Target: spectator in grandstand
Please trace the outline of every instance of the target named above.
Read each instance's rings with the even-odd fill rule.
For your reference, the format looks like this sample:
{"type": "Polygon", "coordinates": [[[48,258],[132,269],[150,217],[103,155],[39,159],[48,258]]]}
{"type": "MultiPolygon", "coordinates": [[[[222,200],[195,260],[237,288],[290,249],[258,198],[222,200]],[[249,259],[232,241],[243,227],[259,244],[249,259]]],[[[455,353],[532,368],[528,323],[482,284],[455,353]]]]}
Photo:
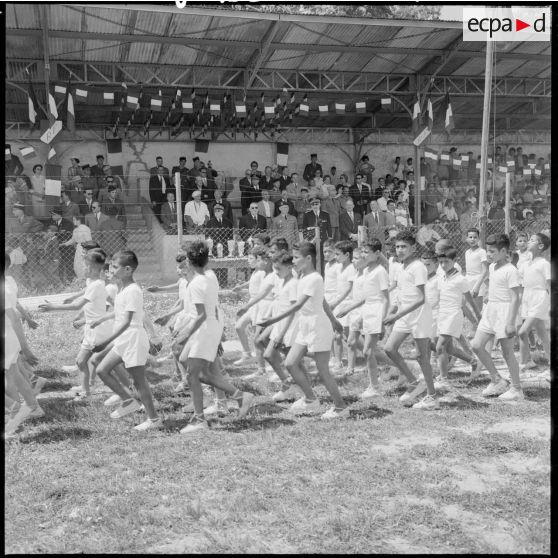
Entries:
{"type": "Polygon", "coordinates": [[[243,215],[247,212],[250,204],[250,195],[249,193],[252,187],[251,176],[252,176],[251,169],[246,169],[244,177],[239,180],[239,189],[241,193],[241,211],[243,215]]]}
{"type": "MultiPolygon", "coordinates": [[[[216,252],[216,247],[219,242],[223,247],[223,256],[233,255],[229,253],[229,245],[228,241],[233,239],[233,222],[223,217],[224,207],[220,204],[216,203],[214,207],[214,216],[208,221],[207,226],[206,237],[212,238],[213,244],[213,251],[216,252]]],[[[227,268],[213,267],[220,286],[225,287],[227,280],[227,268]]]]}
{"type": "Polygon", "coordinates": [[[196,176],[200,176],[201,174],[202,164],[199,158],[197,156],[193,158],[193,167],[190,169],[189,174],[189,179],[192,187],[192,185],[196,176]]]}
{"type": "Polygon", "coordinates": [[[196,187],[199,187],[200,180],[201,182],[202,201],[207,204],[214,200],[214,192],[216,188],[213,178],[208,177],[208,168],[201,168],[200,171],[199,182],[197,176],[196,179],[196,187]]]}
{"type": "Polygon", "coordinates": [[[97,180],[92,174],[92,170],[90,164],[85,164],[81,166],[82,170],[82,190],[92,189],[94,199],[97,199],[98,195],[99,188],[98,187],[97,180]]]}
{"type": "Polygon", "coordinates": [[[51,224],[43,234],[44,244],[40,247],[38,261],[38,266],[40,270],[38,285],[48,285],[55,286],[59,284],[60,280],[60,271],[59,273],[60,257],[59,244],[57,236],[57,229],[56,225],[51,224]]]}
{"type": "Polygon", "coordinates": [[[426,193],[424,195],[422,199],[422,222],[426,224],[432,223],[435,219],[439,218],[438,203],[440,200],[440,196],[435,187],[435,183],[430,182],[427,187],[426,193]]]}
{"type": "Polygon", "coordinates": [[[448,221],[458,221],[459,219],[456,210],[454,206],[454,200],[448,197],[444,204],[443,213],[448,221]]]}
{"type": "Polygon", "coordinates": [[[260,186],[262,190],[271,190],[273,186],[273,182],[274,180],[272,174],[272,170],[271,166],[266,166],[264,169],[264,174],[260,181],[260,186]]]}
{"type": "Polygon", "coordinates": [[[349,199],[346,203],[345,209],[340,211],[339,218],[339,240],[342,241],[347,240],[358,241],[358,227],[363,224],[363,219],[360,213],[355,210],[353,200],[349,199]]]}
{"type": "Polygon", "coordinates": [[[313,178],[315,187],[317,188],[319,193],[321,193],[321,190],[323,185],[323,181],[322,170],[320,169],[316,169],[315,174],[313,178]]]}
{"type": "Polygon", "coordinates": [[[84,198],[81,204],[79,204],[80,213],[84,216],[92,213],[94,208],[92,208],[94,200],[93,189],[88,187],[84,192],[84,198]]]}
{"type": "Polygon", "coordinates": [[[5,144],[5,176],[18,176],[23,172],[24,168],[18,156],[12,154],[10,144],[5,144]]]}
{"type": "Polygon", "coordinates": [[[346,202],[348,199],[352,199],[349,194],[350,189],[349,185],[338,184],[336,188],[336,193],[337,191],[336,198],[339,203],[340,210],[346,208],[346,202]]]}
{"type": "Polygon", "coordinates": [[[371,186],[373,183],[373,179],[372,175],[375,169],[374,165],[369,162],[369,156],[364,154],[361,158],[359,163],[357,167],[357,171],[363,175],[363,179],[365,183],[371,186]]]}
{"type": "Polygon", "coordinates": [[[162,174],[168,178],[169,178],[170,181],[170,176],[169,169],[163,165],[163,157],[161,156],[157,156],[156,159],[156,164],[154,167],[150,168],[150,175],[153,176],[160,174],[160,170],[162,170],[162,174]]]}
{"type": "Polygon", "coordinates": [[[81,216],[74,216],[72,221],[74,226],[71,238],[65,242],[60,243],[60,247],[75,247],[73,266],[73,269],[76,276],[80,280],[85,278],[85,265],[84,256],[85,252],[82,246],[82,242],[92,241],[92,236],[90,228],[84,224],[84,217],[80,215],[81,216]]]}
{"type": "MultiPolygon", "coordinates": [[[[126,229],[127,221],[124,203],[119,199],[117,197],[117,190],[115,186],[109,186],[108,191],[108,198],[102,202],[101,207],[103,213],[107,215],[114,215],[116,219],[122,222],[124,228],[126,229]],[[109,211],[109,208],[114,208],[115,211],[109,211]]],[[[174,193],[174,190],[171,191],[174,193]]]]}
{"type": "Polygon", "coordinates": [[[318,188],[316,186],[315,179],[311,178],[308,183],[309,196],[310,198],[319,197],[320,192],[318,188]]]}
{"type": "Polygon", "coordinates": [[[174,185],[174,175],[179,172],[180,178],[181,184],[185,187],[188,180],[189,170],[186,166],[187,158],[184,156],[179,156],[179,164],[172,167],[171,175],[170,178],[174,185]]]}
{"type": "Polygon", "coordinates": [[[207,204],[201,201],[201,190],[195,190],[192,194],[192,200],[186,203],[184,211],[184,218],[187,232],[195,231],[199,227],[203,226],[210,220],[210,213],[207,204]]]}
{"type": "Polygon", "coordinates": [[[208,206],[210,213],[210,217],[214,217],[214,208],[216,204],[222,205],[223,209],[223,219],[233,222],[233,218],[232,207],[230,203],[224,198],[222,190],[216,189],[214,192],[214,200],[209,203],[208,206]]]}
{"type": "MultiPolygon", "coordinates": [[[[321,241],[320,245],[323,245],[323,241],[328,238],[331,238],[331,228],[329,216],[327,213],[321,210],[321,200],[318,198],[312,198],[310,201],[311,210],[304,213],[302,225],[303,229],[314,228],[319,227],[320,231],[320,237],[321,241]]],[[[309,235],[311,241],[314,237],[314,233],[309,235]]]]}
{"type": "Polygon", "coordinates": [[[389,200],[392,199],[390,195],[390,190],[387,186],[382,192],[382,196],[376,200],[379,210],[383,212],[387,211],[387,205],[389,200]]]}
{"type": "Polygon", "coordinates": [[[302,187],[300,191],[301,193],[301,198],[294,201],[294,205],[296,213],[298,226],[302,228],[305,213],[311,210],[308,188],[302,187]]]}
{"type": "Polygon", "coordinates": [[[288,199],[288,194],[287,190],[282,190],[280,199],[276,201],[274,205],[275,205],[274,216],[278,216],[281,212],[280,211],[280,205],[283,203],[287,203],[289,209],[288,213],[296,218],[297,214],[294,203],[288,199]]]}
{"type": "Polygon", "coordinates": [[[460,226],[462,234],[466,234],[469,228],[476,227],[477,223],[476,217],[474,217],[475,209],[470,201],[465,201],[465,209],[459,217],[460,226]]]}
{"type": "Polygon", "coordinates": [[[251,187],[247,190],[245,194],[248,202],[248,207],[253,203],[258,203],[262,198],[262,191],[260,187],[260,177],[254,173],[251,177],[251,187]]]}
{"type": "Polygon", "coordinates": [[[257,161],[252,161],[250,164],[251,172],[251,176],[257,175],[261,180],[262,175],[261,171],[258,168],[259,165],[257,161]]]}
{"type": "MultiPolygon", "coordinates": [[[[414,174],[413,158],[409,157],[408,159],[407,157],[406,163],[404,167],[403,178],[404,176],[405,178],[410,171],[414,174]]],[[[397,177],[401,179],[402,177],[397,177]]]]}
{"type": "Polygon", "coordinates": [[[351,186],[349,182],[348,176],[346,173],[342,173],[339,177],[339,180],[337,184],[336,185],[336,190],[339,185],[346,186],[348,189],[351,186]]]}
{"type": "Polygon", "coordinates": [[[101,205],[99,201],[94,201],[91,206],[92,213],[85,215],[85,224],[89,227],[91,231],[96,231],[105,230],[105,224],[108,220],[108,217],[102,213],[101,209],[101,205]]]}
{"type": "Polygon", "coordinates": [[[33,173],[30,179],[31,187],[29,191],[31,206],[31,211],[33,216],[38,219],[44,219],[48,218],[48,215],[45,198],[45,178],[42,172],[44,167],[40,164],[33,165],[33,173]]]}
{"type": "MultiPolygon", "coordinates": [[[[383,241],[385,237],[384,231],[386,226],[386,216],[389,212],[381,212],[375,199],[370,202],[370,212],[364,216],[363,223],[367,230],[368,239],[376,238],[383,241]]],[[[393,213],[393,220],[390,224],[395,224],[395,216],[393,213]]],[[[393,208],[394,203],[390,200],[393,208]]]]}
{"type": "Polygon", "coordinates": [[[12,208],[12,212],[14,219],[9,220],[9,228],[6,230],[11,233],[22,233],[41,232],[43,229],[43,224],[31,216],[27,216],[25,213],[25,206],[18,202],[14,202],[12,208]]]}
{"type": "Polygon", "coordinates": [[[502,205],[500,205],[497,201],[493,200],[490,204],[490,208],[486,217],[490,220],[503,220],[505,217],[505,213],[502,205]]]}
{"type": "Polygon", "coordinates": [[[289,174],[289,170],[287,166],[283,166],[285,167],[282,167],[281,172],[279,179],[280,183],[280,187],[279,185],[281,191],[285,190],[288,185],[291,181],[291,177],[289,174]]]}
{"type": "Polygon", "coordinates": [[[410,215],[408,207],[406,203],[402,201],[396,201],[395,208],[396,225],[404,227],[408,227],[412,226],[412,219],[410,215]]]}
{"type": "MultiPolygon", "coordinates": [[[[331,228],[331,238],[336,242],[339,238],[339,217],[341,209],[339,199],[335,193],[333,197],[330,196],[329,188],[323,191],[323,196],[321,200],[321,209],[329,215],[331,228]]],[[[324,186],[326,186],[324,182],[324,186]]]]}
{"type": "Polygon", "coordinates": [[[326,189],[327,187],[328,194],[330,198],[334,198],[336,195],[336,188],[334,184],[332,183],[331,176],[329,175],[325,175],[324,178],[324,185],[326,189]]]}
{"type": "Polygon", "coordinates": [[[275,207],[270,198],[269,190],[265,189],[262,189],[262,199],[258,203],[258,214],[262,216],[266,219],[266,228],[269,229],[271,228],[271,223],[274,216],[275,211],[275,207]]]}
{"type": "Polygon", "coordinates": [[[270,197],[270,201],[274,204],[281,199],[282,190],[280,188],[280,181],[279,177],[275,178],[274,178],[271,191],[270,189],[269,191],[270,197]]]}
{"type": "Polygon", "coordinates": [[[318,155],[314,153],[310,155],[311,162],[306,165],[303,174],[303,178],[308,184],[311,178],[315,178],[316,170],[319,169],[321,174],[323,174],[323,170],[321,164],[317,163],[318,155]]]}
{"type": "Polygon", "coordinates": [[[355,211],[360,214],[361,218],[366,214],[371,198],[370,186],[363,181],[363,176],[360,172],[355,175],[355,184],[349,188],[349,194],[353,201],[355,211]]]}
{"type": "Polygon", "coordinates": [[[83,177],[83,171],[80,166],[80,162],[77,157],[70,158],[71,165],[68,169],[67,174],[68,179],[72,184],[74,177],[83,177]]]}
{"type": "Polygon", "coordinates": [[[331,179],[331,183],[335,186],[337,182],[338,178],[337,170],[336,166],[331,166],[330,168],[329,175],[331,179]]]}
{"type": "Polygon", "coordinates": [[[290,208],[289,201],[283,198],[278,204],[279,215],[273,218],[270,233],[272,240],[276,238],[286,238],[290,246],[296,241],[298,240],[298,230],[296,217],[290,213],[290,208]]]}
{"type": "Polygon", "coordinates": [[[177,234],[177,216],[178,214],[182,215],[182,211],[178,211],[175,197],[175,193],[173,189],[166,192],[166,202],[162,204],[161,211],[161,218],[163,226],[168,234],[177,234]]]}
{"type": "MultiPolygon", "coordinates": [[[[440,240],[441,237],[440,234],[433,229],[433,223],[429,224],[423,223],[417,232],[416,237],[416,241],[423,247],[428,249],[433,248],[436,241],[440,240]]],[[[438,221],[440,220],[436,219],[438,221]]]]}
{"type": "Polygon", "coordinates": [[[97,164],[91,168],[91,177],[95,178],[97,186],[97,191],[101,189],[105,182],[104,180],[105,174],[103,170],[104,164],[104,155],[97,155],[96,160],[97,164]]]}
{"type": "Polygon", "coordinates": [[[71,223],[73,216],[79,216],[81,213],[78,205],[71,200],[71,192],[66,189],[61,191],[61,198],[62,218],[67,220],[71,223]]]}
{"type": "MultiPolygon", "coordinates": [[[[59,205],[50,210],[53,224],[57,226],[57,233],[59,244],[62,244],[68,241],[71,237],[74,227],[72,221],[63,218],[63,210],[59,205]]],[[[74,277],[73,267],[74,253],[74,246],[60,246],[60,254],[61,260],[59,268],[59,272],[62,283],[67,283],[72,281],[74,277]]]]}
{"type": "MultiPolygon", "coordinates": [[[[392,166],[392,175],[398,178],[403,178],[404,166],[404,165],[401,161],[401,160],[400,156],[396,156],[394,162],[392,166]]],[[[386,183],[388,182],[387,177],[386,175],[386,183]]]]}
{"type": "Polygon", "coordinates": [[[305,188],[308,192],[308,188],[299,184],[299,180],[298,173],[295,172],[291,174],[291,182],[287,185],[286,189],[288,194],[288,199],[293,202],[296,207],[296,201],[302,199],[302,189],[305,188]]]}
{"type": "Polygon", "coordinates": [[[258,213],[258,201],[251,201],[248,212],[239,218],[238,227],[240,230],[240,235],[243,241],[245,241],[257,232],[265,231],[267,227],[266,219],[258,213]]]}
{"type": "Polygon", "coordinates": [[[154,175],[150,176],[149,185],[149,195],[152,209],[157,218],[161,220],[160,216],[161,212],[161,206],[166,197],[167,190],[172,189],[169,179],[164,173],[164,167],[159,167],[154,175]]]}
{"type": "MultiPolygon", "coordinates": [[[[390,199],[387,202],[387,210],[384,212],[379,211],[381,215],[383,215],[385,223],[384,227],[386,228],[392,226],[396,225],[396,218],[397,218],[395,210],[396,210],[396,204],[394,200],[390,199]]],[[[381,241],[381,237],[376,237],[379,238],[381,241]]]]}

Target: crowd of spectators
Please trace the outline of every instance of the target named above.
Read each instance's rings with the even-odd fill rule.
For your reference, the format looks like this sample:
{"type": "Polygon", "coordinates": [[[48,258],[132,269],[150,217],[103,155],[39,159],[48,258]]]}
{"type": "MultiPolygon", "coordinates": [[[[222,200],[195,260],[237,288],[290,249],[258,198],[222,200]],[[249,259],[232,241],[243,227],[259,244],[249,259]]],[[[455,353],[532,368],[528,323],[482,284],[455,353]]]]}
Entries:
{"type": "MultiPolygon", "coordinates": [[[[149,202],[154,213],[168,234],[177,234],[177,215],[183,216],[183,226],[186,233],[204,233],[217,244],[235,238],[244,242],[257,232],[266,232],[272,237],[284,237],[290,243],[298,239],[299,231],[311,239],[317,226],[322,237],[337,240],[357,239],[360,233],[385,240],[402,228],[415,225],[416,210],[420,211],[421,226],[417,232],[420,244],[444,235],[459,237],[470,227],[478,224],[479,174],[478,161],[473,152],[459,153],[452,147],[446,161],[420,158],[420,180],[415,179],[415,163],[412,157],[395,157],[388,173],[379,176],[368,155],[362,156],[352,173],[338,173],[336,167],[320,163],[317,154],[312,154],[302,172],[273,164],[261,166],[253,160],[238,181],[240,196],[240,211],[226,199],[235,186],[213,168],[211,161],[206,164],[195,156],[189,169],[186,157],[179,157],[178,164],[169,169],[161,156],[157,157],[149,178],[149,202]],[[173,177],[177,172],[180,176],[181,207],[178,207],[173,177]],[[417,188],[421,188],[420,207],[416,206],[417,188]]],[[[120,176],[114,176],[101,154],[97,156],[95,165],[83,164],[75,157],[63,177],[62,196],[46,196],[44,166],[36,163],[27,175],[21,162],[6,144],[5,179],[5,213],[7,234],[42,233],[44,246],[53,244],[56,237],[64,264],[60,264],[58,274],[63,283],[81,273],[74,264],[81,239],[100,238],[105,230],[109,253],[126,245],[127,214],[122,194],[123,184],[120,176]]],[[[503,225],[505,200],[505,175],[499,168],[506,167],[510,174],[512,189],[510,204],[512,226],[518,230],[549,228],[550,158],[524,153],[521,147],[504,149],[498,146],[490,156],[489,172],[491,177],[487,186],[488,220],[503,225]]]]}

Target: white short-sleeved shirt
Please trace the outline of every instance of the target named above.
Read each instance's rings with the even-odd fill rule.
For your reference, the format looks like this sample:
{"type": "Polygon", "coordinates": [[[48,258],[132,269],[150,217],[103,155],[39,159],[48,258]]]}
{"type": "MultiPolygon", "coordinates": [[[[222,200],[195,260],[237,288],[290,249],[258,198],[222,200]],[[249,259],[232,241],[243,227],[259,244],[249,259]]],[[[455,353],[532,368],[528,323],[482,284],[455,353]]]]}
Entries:
{"type": "Polygon", "coordinates": [[[277,280],[274,289],[274,297],[276,302],[273,306],[273,310],[272,315],[275,316],[280,314],[287,310],[297,299],[297,293],[298,279],[290,278],[286,283],[281,279],[277,280]]]}
{"type": "Polygon", "coordinates": [[[118,286],[114,283],[109,283],[105,285],[105,289],[107,294],[107,298],[110,297],[114,303],[116,296],[118,293],[118,286]]]}
{"type": "Polygon", "coordinates": [[[427,270],[423,263],[418,260],[414,260],[405,268],[402,264],[397,273],[396,281],[399,291],[399,299],[402,306],[407,306],[417,302],[421,297],[420,291],[418,287],[426,284],[428,276],[427,270]]]}
{"type": "Polygon", "coordinates": [[[356,271],[352,263],[344,269],[340,269],[338,277],[337,286],[337,296],[341,295],[345,291],[349,285],[349,283],[354,282],[356,271]]]}
{"type": "Polygon", "coordinates": [[[377,265],[373,270],[365,270],[363,285],[359,285],[358,294],[360,301],[364,297],[365,301],[365,305],[384,302],[384,298],[382,292],[389,289],[389,280],[388,273],[382,265],[377,265]]]}
{"type": "Polygon", "coordinates": [[[495,267],[495,262],[489,265],[489,275],[488,298],[488,302],[501,302],[506,303],[511,301],[511,289],[520,286],[519,279],[519,274],[517,268],[510,263],[506,263],[497,269],[495,267]]]}
{"type": "Polygon", "coordinates": [[[339,275],[341,271],[341,264],[338,262],[326,262],[324,269],[324,283],[325,295],[326,299],[332,299],[336,297],[338,293],[338,281],[339,275]]]}
{"type": "Polygon", "coordinates": [[[523,277],[524,269],[532,260],[532,256],[531,252],[527,251],[521,252],[517,252],[518,255],[517,268],[519,272],[521,285],[523,283],[523,277]]]}
{"type": "Polygon", "coordinates": [[[435,312],[439,309],[440,299],[440,293],[438,281],[439,281],[439,276],[437,271],[432,277],[428,278],[425,287],[425,300],[431,307],[435,312]]]}
{"type": "Polygon", "coordinates": [[[184,300],[186,295],[186,292],[188,284],[188,280],[184,277],[180,277],[178,280],[178,296],[180,300],[184,300]]]}
{"type": "Polygon", "coordinates": [[[249,297],[251,298],[256,297],[260,289],[262,280],[266,276],[265,271],[261,270],[255,270],[250,277],[248,287],[249,297]]]}
{"type": "Polygon", "coordinates": [[[104,281],[101,279],[95,279],[97,280],[90,281],[86,287],[83,297],[87,302],[83,308],[84,315],[86,324],[90,324],[95,321],[103,317],[106,313],[107,293],[104,281]]]}
{"type": "Polygon", "coordinates": [[[355,275],[351,297],[353,302],[356,302],[362,300],[362,295],[364,286],[366,279],[364,271],[359,274],[355,274],[355,275]]]}
{"type": "Polygon", "coordinates": [[[547,290],[547,284],[545,283],[551,279],[551,266],[549,261],[541,257],[537,257],[528,265],[523,266],[519,271],[524,289],[534,289],[547,290]]]}
{"type": "Polygon", "coordinates": [[[198,274],[192,279],[188,285],[185,303],[185,306],[189,308],[192,316],[196,318],[197,314],[195,304],[203,304],[205,309],[206,316],[206,320],[217,320],[217,308],[219,285],[216,275],[210,270],[206,270],[204,274],[198,274]]]}
{"type": "MultiPolygon", "coordinates": [[[[17,300],[17,290],[13,287],[16,285],[15,281],[8,281],[9,276],[5,276],[4,295],[4,306],[5,310],[11,309],[16,310],[17,300]]],[[[11,322],[4,312],[5,331],[4,329],[5,347],[8,347],[8,343],[17,343],[19,348],[19,343],[11,322]]]]}
{"type": "Polygon", "coordinates": [[[389,282],[390,288],[396,284],[396,277],[399,270],[403,265],[399,262],[395,261],[394,257],[391,256],[388,261],[388,266],[389,272],[388,274],[389,278],[389,282]]]}
{"type": "Polygon", "coordinates": [[[118,328],[124,323],[127,312],[134,312],[130,323],[130,327],[143,327],[143,294],[141,289],[138,284],[134,282],[120,290],[117,294],[114,300],[114,311],[115,315],[114,330],[118,328]]]}
{"type": "Polygon", "coordinates": [[[275,299],[275,294],[274,290],[279,280],[278,276],[275,272],[271,272],[266,275],[262,280],[258,294],[262,294],[265,290],[271,288],[267,294],[263,297],[262,301],[266,301],[270,302],[275,299]]]}
{"type": "Polygon", "coordinates": [[[458,272],[453,274],[449,277],[445,275],[437,279],[439,291],[439,309],[445,313],[457,312],[461,311],[463,294],[469,292],[469,284],[465,276],[458,272]]]}
{"type": "Polygon", "coordinates": [[[316,271],[313,272],[300,278],[299,279],[297,289],[297,300],[306,295],[310,297],[300,309],[300,315],[307,317],[314,317],[323,315],[324,319],[328,319],[323,308],[324,292],[324,282],[322,276],[316,271]]]}
{"type": "MultiPolygon", "coordinates": [[[[443,277],[445,276],[445,272],[444,271],[440,265],[438,265],[436,272],[436,276],[439,277],[443,277]]],[[[462,273],[462,268],[458,262],[454,262],[454,266],[458,271],[461,275],[462,273]]]]}
{"type": "Polygon", "coordinates": [[[487,262],[487,256],[486,251],[482,248],[478,248],[474,251],[469,248],[465,253],[465,258],[466,276],[477,276],[482,275],[483,271],[483,262],[487,262]]]}
{"type": "Polygon", "coordinates": [[[5,275],[5,284],[7,289],[8,285],[13,291],[15,293],[16,299],[17,301],[18,293],[18,286],[16,280],[10,275],[5,275]]]}

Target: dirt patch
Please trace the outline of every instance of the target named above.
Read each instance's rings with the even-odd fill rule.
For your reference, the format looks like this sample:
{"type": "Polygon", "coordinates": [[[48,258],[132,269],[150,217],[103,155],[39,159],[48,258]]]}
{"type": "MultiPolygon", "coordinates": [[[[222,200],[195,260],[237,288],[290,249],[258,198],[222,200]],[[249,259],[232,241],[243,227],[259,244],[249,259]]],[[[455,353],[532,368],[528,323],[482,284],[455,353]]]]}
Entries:
{"type": "Polygon", "coordinates": [[[208,547],[209,542],[205,536],[200,534],[198,535],[191,535],[165,543],[159,545],[153,546],[147,550],[147,553],[160,554],[178,554],[199,553],[203,552],[203,549],[208,547]]]}
{"type": "Polygon", "coordinates": [[[431,549],[425,547],[419,546],[414,543],[409,542],[400,537],[396,537],[389,539],[385,540],[385,544],[386,543],[395,549],[397,553],[414,554],[431,554],[431,549]]]}
{"type": "Polygon", "coordinates": [[[501,465],[490,461],[480,463],[470,464],[470,466],[454,465],[450,469],[460,477],[460,480],[456,480],[456,484],[462,491],[480,493],[488,492],[494,489],[494,484],[499,485],[510,481],[503,472],[501,465]]]}
{"type": "Polygon", "coordinates": [[[374,446],[374,448],[387,454],[396,455],[414,446],[421,445],[436,446],[442,443],[442,438],[434,435],[428,436],[419,436],[400,437],[391,441],[387,444],[379,444],[374,446]]]}
{"type": "Polygon", "coordinates": [[[490,433],[498,433],[523,434],[534,437],[540,437],[550,439],[551,431],[551,423],[549,419],[534,417],[533,418],[525,417],[526,418],[497,423],[486,429],[485,432],[490,433]]]}
{"type": "Polygon", "coordinates": [[[516,452],[512,452],[496,459],[500,467],[502,466],[516,473],[523,474],[543,472],[550,474],[550,465],[545,463],[539,458],[528,458],[522,453],[516,452]]]}

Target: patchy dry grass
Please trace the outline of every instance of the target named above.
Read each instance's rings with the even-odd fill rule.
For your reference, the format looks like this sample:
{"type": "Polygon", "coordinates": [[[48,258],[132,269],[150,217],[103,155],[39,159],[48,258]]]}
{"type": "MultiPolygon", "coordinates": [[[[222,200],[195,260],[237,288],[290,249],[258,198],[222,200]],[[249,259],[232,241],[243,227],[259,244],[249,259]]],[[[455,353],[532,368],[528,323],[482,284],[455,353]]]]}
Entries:
{"type": "MultiPolygon", "coordinates": [[[[164,430],[146,435],[129,430],[142,419],[140,414],[114,422],[102,404],[107,394],[95,395],[91,404],[72,402],[64,392],[77,378],[61,371],[61,365],[72,363],[80,336],[60,314],[40,315],[40,329],[30,333],[31,344],[42,359],[38,373],[49,379],[42,404],[47,416],[28,425],[15,443],[6,446],[5,548],[8,553],[196,553],[550,553],[550,444],[549,389],[526,389],[526,400],[515,405],[475,398],[488,380],[483,377],[471,387],[465,387],[466,373],[457,369],[453,376],[461,394],[443,403],[440,411],[428,413],[400,407],[392,381],[387,395],[373,404],[359,402],[355,396],[367,385],[363,371],[341,382],[342,393],[351,404],[351,419],[326,424],[317,417],[294,418],[267,398],[273,387],[262,380],[250,387],[258,395],[257,404],[245,420],[235,421],[235,415],[211,421],[209,433],[194,438],[177,434],[191,414],[191,399],[172,393],[170,361],[149,376],[165,423],[164,430]]],[[[173,296],[146,297],[147,310],[153,315],[172,304],[173,296]]],[[[228,368],[234,383],[244,386],[239,369],[228,368]]],[[[238,303],[229,302],[225,310],[231,318],[238,303]]],[[[329,401],[322,386],[315,386],[323,402],[329,401]]]]}

